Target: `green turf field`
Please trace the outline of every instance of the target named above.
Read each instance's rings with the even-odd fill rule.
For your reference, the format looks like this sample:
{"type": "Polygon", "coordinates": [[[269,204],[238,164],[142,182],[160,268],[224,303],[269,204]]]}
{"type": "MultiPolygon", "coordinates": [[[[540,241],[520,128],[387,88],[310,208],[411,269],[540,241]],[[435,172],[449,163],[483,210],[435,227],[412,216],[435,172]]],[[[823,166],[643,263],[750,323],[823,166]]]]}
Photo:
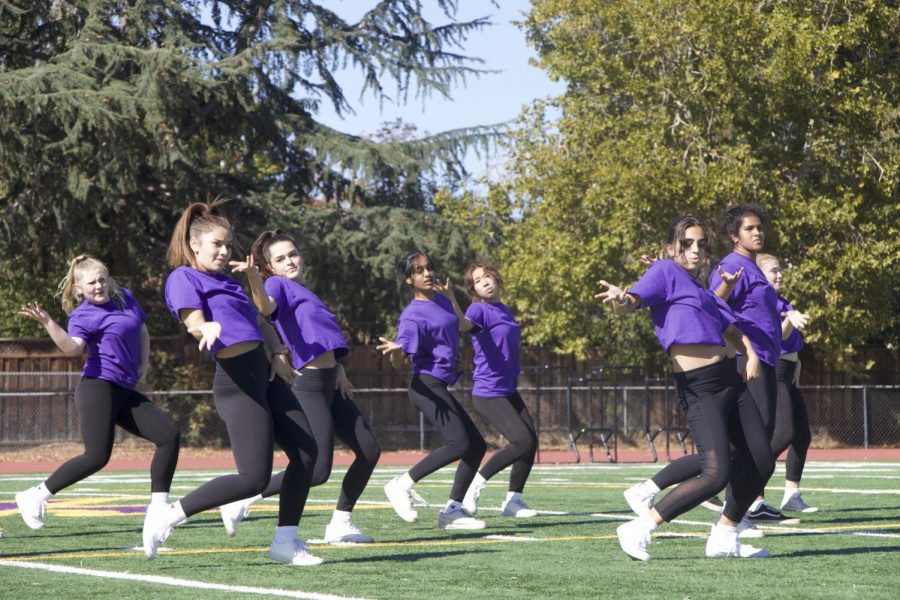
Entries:
{"type": "MultiPolygon", "coordinates": [[[[329,546],[319,543],[334,503],[343,469],[336,469],[329,484],[314,489],[300,528],[314,553],[327,561],[318,567],[293,567],[272,562],[266,554],[275,522],[277,503],[270,499],[257,504],[234,538],[226,537],[217,511],[202,513],[178,528],[156,560],[148,561],[138,547],[149,483],[147,473],[103,472],[59,494],[51,501],[44,530],[32,531],[24,525],[13,505],[13,494],[44,479],[36,474],[0,477],[0,598],[166,598],[249,597],[410,599],[429,598],[635,598],[788,598],[897,598],[900,594],[900,463],[809,463],[804,479],[804,498],[822,509],[803,518],[800,524],[763,527],[767,537],[749,543],[770,550],[772,559],[705,559],[704,538],[715,515],[702,507],[659,529],[650,548],[650,563],[633,562],[620,551],[615,536],[616,525],[631,517],[620,494],[626,487],[657,472],[655,465],[536,466],[523,497],[543,514],[531,519],[502,518],[498,508],[505,492],[504,472],[483,492],[479,515],[488,521],[488,529],[472,532],[447,532],[436,529],[438,505],[445,501],[452,472],[446,469],[419,483],[416,489],[434,506],[421,509],[418,524],[401,522],[386,503],[380,486],[403,469],[379,468],[355,513],[355,522],[378,542],[367,546],[329,546]]],[[[178,471],[171,495],[177,498],[215,474],[207,472],[178,471]]],[[[784,467],[780,463],[769,489],[772,503],[780,502],[784,467]]]]}

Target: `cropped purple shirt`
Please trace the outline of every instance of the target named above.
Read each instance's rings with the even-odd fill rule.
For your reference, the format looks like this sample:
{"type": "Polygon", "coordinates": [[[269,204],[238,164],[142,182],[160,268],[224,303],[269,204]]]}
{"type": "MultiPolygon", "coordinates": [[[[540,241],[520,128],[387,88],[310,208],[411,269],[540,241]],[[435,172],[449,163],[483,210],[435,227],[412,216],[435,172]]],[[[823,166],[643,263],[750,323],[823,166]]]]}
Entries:
{"type": "Polygon", "coordinates": [[[628,293],[638,296],[642,306],[649,307],[655,333],[666,352],[673,344],[703,344],[724,347],[722,332],[731,324],[723,317],[711,292],[702,285],[683,268],[671,260],[665,259],[653,263],[636,284],[628,289],[628,293]]]}
{"type": "Polygon", "coordinates": [[[222,349],[239,343],[253,341],[262,342],[263,338],[257,322],[258,312],[238,281],[224,274],[203,272],[187,266],[177,267],[168,277],[165,286],[165,296],[167,305],[172,314],[180,321],[179,311],[183,309],[202,309],[205,320],[218,322],[221,326],[221,334],[210,350],[214,357],[222,349]]]}
{"type": "Polygon", "coordinates": [[[349,347],[341,331],[335,316],[316,295],[303,285],[283,277],[275,276],[265,280],[265,289],[276,305],[276,311],[271,315],[286,345],[291,350],[292,364],[296,369],[300,369],[318,356],[332,350],[338,358],[348,353],[349,347]]]}

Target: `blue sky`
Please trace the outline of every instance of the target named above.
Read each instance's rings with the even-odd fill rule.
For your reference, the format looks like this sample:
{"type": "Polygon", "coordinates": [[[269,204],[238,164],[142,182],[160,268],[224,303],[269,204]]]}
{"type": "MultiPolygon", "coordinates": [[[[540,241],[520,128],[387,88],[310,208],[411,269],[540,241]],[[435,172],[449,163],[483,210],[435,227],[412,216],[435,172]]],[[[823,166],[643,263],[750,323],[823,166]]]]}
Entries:
{"type": "MultiPolygon", "coordinates": [[[[375,133],[382,123],[400,118],[405,122],[414,123],[420,131],[433,133],[458,128],[504,122],[516,118],[523,107],[536,98],[557,95],[563,91],[563,84],[551,81],[541,70],[528,64],[535,52],[526,44],[524,33],[512,22],[523,20],[522,14],[530,9],[530,2],[523,0],[499,0],[499,8],[484,0],[459,0],[458,21],[489,15],[494,25],[470,36],[461,53],[484,60],[483,68],[500,72],[467,79],[466,86],[454,89],[450,101],[436,94],[423,101],[411,97],[405,106],[385,102],[382,106],[370,95],[359,99],[362,79],[358,72],[348,71],[339,75],[339,80],[356,113],[339,117],[327,102],[322,102],[318,119],[329,126],[351,134],[375,133]]],[[[372,0],[346,0],[332,4],[330,8],[347,19],[358,19],[362,13],[373,5],[372,0]]],[[[477,176],[502,157],[484,157],[480,160],[471,155],[466,166],[477,176]]],[[[447,22],[441,11],[433,10],[426,15],[433,24],[447,22]]]]}

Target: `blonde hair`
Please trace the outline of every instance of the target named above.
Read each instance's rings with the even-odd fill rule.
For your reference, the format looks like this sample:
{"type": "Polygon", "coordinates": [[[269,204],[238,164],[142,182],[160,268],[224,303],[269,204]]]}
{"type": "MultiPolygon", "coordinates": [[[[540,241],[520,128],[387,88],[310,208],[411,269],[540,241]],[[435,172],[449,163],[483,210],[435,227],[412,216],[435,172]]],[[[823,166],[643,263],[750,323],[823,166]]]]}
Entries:
{"type": "Polygon", "coordinates": [[[103,271],[108,277],[108,292],[110,299],[115,301],[121,309],[124,305],[124,296],[118,283],[109,276],[108,270],[104,263],[89,255],[83,254],[75,257],[70,262],[67,274],[59,283],[57,295],[61,297],[63,309],[68,316],[83,300],[83,295],[75,289],[75,284],[81,281],[85,274],[96,271],[103,271]]]}
{"type": "Polygon", "coordinates": [[[778,263],[780,266],[780,260],[775,256],[770,254],[762,253],[757,253],[756,258],[756,264],[762,269],[764,264],[773,263],[778,263]]]}
{"type": "Polygon", "coordinates": [[[167,253],[167,262],[171,267],[188,266],[197,268],[197,262],[193,251],[190,246],[190,239],[195,238],[217,227],[221,227],[230,230],[231,226],[227,219],[216,212],[217,208],[229,200],[226,198],[218,198],[210,203],[191,203],[183,212],[177,223],[170,242],[167,253]]]}

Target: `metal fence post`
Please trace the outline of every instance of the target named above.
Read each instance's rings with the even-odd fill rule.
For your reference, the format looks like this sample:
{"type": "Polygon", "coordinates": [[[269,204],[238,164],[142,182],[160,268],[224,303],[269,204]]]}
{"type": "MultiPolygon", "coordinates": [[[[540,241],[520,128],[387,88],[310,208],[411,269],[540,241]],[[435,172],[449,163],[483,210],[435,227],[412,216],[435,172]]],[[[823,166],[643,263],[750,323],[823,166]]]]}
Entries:
{"type": "Polygon", "coordinates": [[[868,449],[869,434],[868,427],[868,412],[867,389],[864,385],[862,389],[862,407],[863,429],[863,445],[865,449],[868,449]]]}
{"type": "Polygon", "coordinates": [[[420,412],[419,415],[420,439],[420,449],[419,447],[420,452],[425,452],[425,425],[424,414],[420,412]]]}

